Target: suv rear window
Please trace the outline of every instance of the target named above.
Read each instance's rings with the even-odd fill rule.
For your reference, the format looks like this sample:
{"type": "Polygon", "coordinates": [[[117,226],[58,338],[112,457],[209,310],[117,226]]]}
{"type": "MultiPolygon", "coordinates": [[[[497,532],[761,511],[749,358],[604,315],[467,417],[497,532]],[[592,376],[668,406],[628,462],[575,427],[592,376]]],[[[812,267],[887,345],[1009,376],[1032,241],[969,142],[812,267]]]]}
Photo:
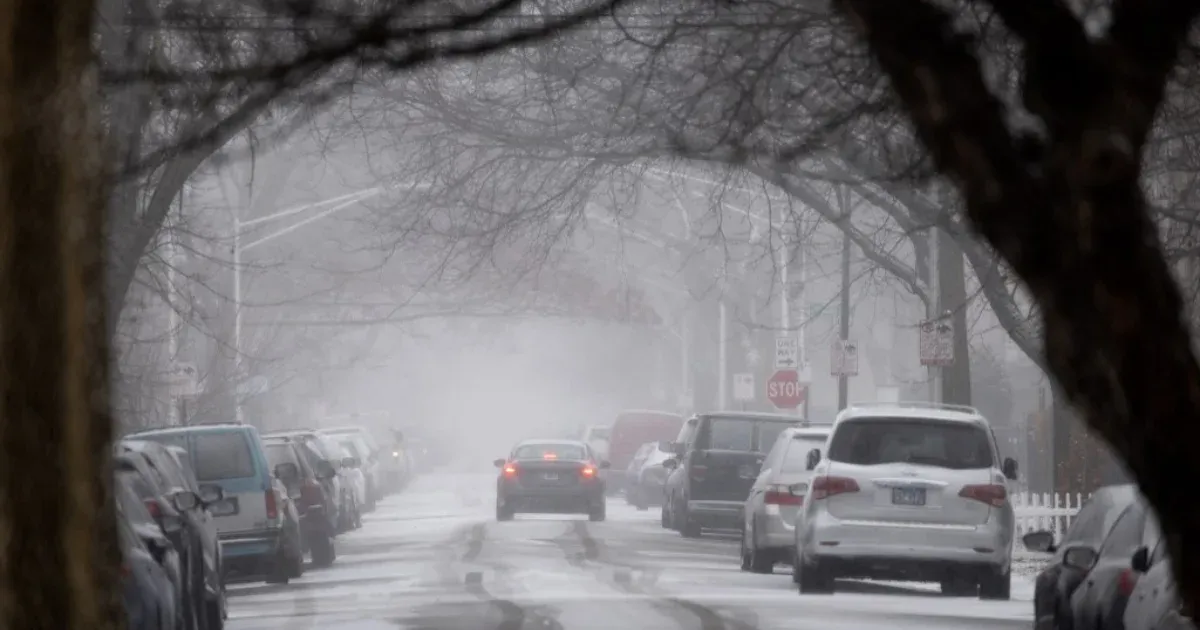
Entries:
{"type": "Polygon", "coordinates": [[[826,441],[824,437],[816,436],[799,436],[789,440],[780,468],[780,473],[803,473],[807,471],[807,455],[811,450],[823,448],[826,441]]]}
{"type": "Polygon", "coordinates": [[[904,463],[933,466],[958,470],[989,468],[994,465],[991,446],[985,430],[975,425],[920,419],[896,418],[851,419],[838,426],[831,442],[828,456],[830,460],[859,465],[874,465],[890,463],[904,463]]]}
{"type": "Polygon", "coordinates": [[[207,481],[254,477],[256,472],[253,458],[247,438],[243,433],[234,431],[224,432],[198,432],[193,435],[193,443],[195,458],[194,464],[196,476],[199,481],[207,481]]]}

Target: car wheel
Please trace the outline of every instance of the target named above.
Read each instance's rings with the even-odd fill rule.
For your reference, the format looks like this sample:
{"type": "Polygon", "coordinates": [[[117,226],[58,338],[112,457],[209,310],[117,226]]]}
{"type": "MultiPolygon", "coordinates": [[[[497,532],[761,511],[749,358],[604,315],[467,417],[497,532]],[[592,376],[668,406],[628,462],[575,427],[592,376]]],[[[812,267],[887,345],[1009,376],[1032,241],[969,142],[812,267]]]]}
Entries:
{"type": "Polygon", "coordinates": [[[647,500],[646,491],[639,486],[634,486],[634,506],[639,511],[648,511],[649,507],[649,504],[647,500]]]}
{"type": "Polygon", "coordinates": [[[743,532],[740,538],[740,571],[750,571],[752,561],[751,552],[747,543],[745,531],[743,532]]]}
{"type": "Polygon", "coordinates": [[[998,571],[986,574],[980,581],[979,586],[979,598],[985,600],[997,600],[1006,601],[1011,598],[1011,572],[1007,571],[1003,572],[998,571]]]}
{"type": "Polygon", "coordinates": [[[748,570],[754,573],[763,574],[769,574],[773,573],[774,567],[774,557],[767,551],[758,548],[752,528],[749,534],[749,547],[748,570]]]}
{"type": "Polygon", "coordinates": [[[281,546],[275,557],[268,561],[269,564],[264,581],[269,584],[282,584],[286,585],[289,581],[290,577],[289,565],[286,548],[281,546]]]}
{"type": "Polygon", "coordinates": [[[216,597],[205,601],[206,615],[204,630],[223,630],[224,626],[224,617],[219,595],[216,597]]]}
{"type": "Polygon", "coordinates": [[[683,513],[679,518],[679,531],[682,536],[686,538],[700,538],[702,534],[702,529],[699,523],[693,520],[685,509],[683,513]]]}
{"type": "Polygon", "coordinates": [[[506,507],[503,507],[498,500],[496,507],[496,520],[501,522],[506,521],[511,521],[515,515],[514,511],[506,507]]]}
{"type": "Polygon", "coordinates": [[[663,529],[671,529],[671,522],[669,516],[668,507],[669,501],[664,501],[661,507],[660,514],[660,524],[663,529]]]}
{"type": "Polygon", "coordinates": [[[334,542],[331,536],[326,535],[320,536],[311,543],[311,549],[313,566],[319,568],[324,568],[333,564],[336,558],[336,552],[334,542]]]}
{"type": "Polygon", "coordinates": [[[940,589],[942,594],[948,596],[963,597],[976,595],[978,588],[977,584],[971,579],[961,576],[950,576],[942,580],[940,584],[940,589]]]}
{"type": "Polygon", "coordinates": [[[602,502],[598,505],[593,507],[589,512],[589,520],[593,522],[600,522],[606,520],[606,504],[602,502]]]}
{"type": "Polygon", "coordinates": [[[803,562],[797,559],[794,570],[798,574],[798,578],[794,578],[798,586],[799,594],[831,594],[835,591],[834,576],[826,569],[819,564],[805,566],[803,562]]]}

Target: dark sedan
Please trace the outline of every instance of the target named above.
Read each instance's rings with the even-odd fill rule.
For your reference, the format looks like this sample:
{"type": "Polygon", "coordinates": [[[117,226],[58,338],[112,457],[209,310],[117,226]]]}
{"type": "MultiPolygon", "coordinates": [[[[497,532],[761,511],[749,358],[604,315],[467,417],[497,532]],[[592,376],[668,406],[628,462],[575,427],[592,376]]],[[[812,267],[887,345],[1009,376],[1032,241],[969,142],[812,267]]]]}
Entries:
{"type": "Polygon", "coordinates": [[[510,520],[518,513],[586,513],[591,521],[603,521],[606,516],[605,485],[598,472],[609,467],[608,461],[599,461],[590,447],[585,443],[577,441],[526,441],[517,445],[508,458],[494,460],[495,465],[501,470],[497,483],[496,518],[501,521],[510,520]]]}

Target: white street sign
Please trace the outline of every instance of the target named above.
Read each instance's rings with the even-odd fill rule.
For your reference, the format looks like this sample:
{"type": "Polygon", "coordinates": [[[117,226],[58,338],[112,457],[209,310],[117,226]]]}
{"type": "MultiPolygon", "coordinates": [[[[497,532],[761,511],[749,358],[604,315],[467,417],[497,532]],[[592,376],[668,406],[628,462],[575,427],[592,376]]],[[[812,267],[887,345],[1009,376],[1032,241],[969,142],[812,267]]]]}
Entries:
{"type": "Polygon", "coordinates": [[[858,355],[857,342],[850,340],[844,340],[838,339],[833,342],[831,354],[831,374],[834,376],[856,376],[859,370],[858,365],[858,355]]]}
{"type": "Polygon", "coordinates": [[[794,337],[778,337],[776,340],[775,353],[775,370],[786,369],[797,370],[800,366],[799,346],[798,339],[794,337]]]}
{"type": "Polygon", "coordinates": [[[196,396],[199,392],[199,374],[195,365],[187,362],[175,362],[168,371],[166,377],[169,389],[174,396],[196,396]]]}
{"type": "Polygon", "coordinates": [[[920,335],[920,364],[927,366],[949,366],[954,364],[954,330],[952,320],[948,317],[935,320],[926,321],[921,324],[920,335]]]}
{"type": "Polygon", "coordinates": [[[733,375],[733,399],[739,402],[749,402],[755,399],[754,377],[753,373],[738,373],[733,375]]]}

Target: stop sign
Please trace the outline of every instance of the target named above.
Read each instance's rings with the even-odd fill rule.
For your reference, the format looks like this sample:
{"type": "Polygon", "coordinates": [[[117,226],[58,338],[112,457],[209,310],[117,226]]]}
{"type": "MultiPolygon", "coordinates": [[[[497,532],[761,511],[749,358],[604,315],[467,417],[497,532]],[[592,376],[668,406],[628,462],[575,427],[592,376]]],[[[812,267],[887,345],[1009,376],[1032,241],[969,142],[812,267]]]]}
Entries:
{"type": "Polygon", "coordinates": [[[797,370],[777,370],[767,382],[767,397],[777,408],[786,409],[794,409],[804,402],[807,392],[807,387],[800,383],[797,370]]]}

